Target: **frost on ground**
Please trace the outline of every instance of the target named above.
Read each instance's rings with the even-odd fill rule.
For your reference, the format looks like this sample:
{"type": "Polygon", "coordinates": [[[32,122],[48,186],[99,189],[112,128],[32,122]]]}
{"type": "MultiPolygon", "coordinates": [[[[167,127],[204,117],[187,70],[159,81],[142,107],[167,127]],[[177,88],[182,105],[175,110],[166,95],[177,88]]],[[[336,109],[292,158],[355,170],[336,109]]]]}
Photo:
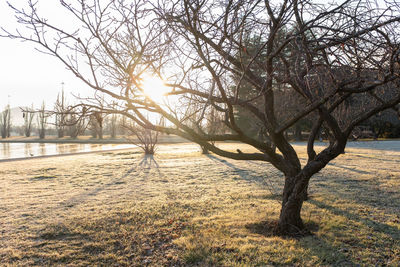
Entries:
{"type": "MultiPolygon", "coordinates": [[[[268,264],[308,266],[325,265],[398,265],[400,256],[400,169],[400,151],[348,148],[345,153],[312,179],[310,189],[311,199],[305,205],[301,216],[315,235],[298,240],[285,239],[271,235],[267,228],[278,218],[283,177],[271,166],[262,162],[236,161],[219,157],[215,155],[202,155],[199,148],[192,144],[160,145],[157,155],[153,157],[144,157],[139,150],[131,150],[0,163],[0,265],[52,265],[56,264],[77,265],[209,265],[256,265],[268,264]]],[[[245,151],[251,149],[235,143],[220,145],[245,151]]],[[[304,164],[306,158],[304,145],[296,145],[304,164]]]]}

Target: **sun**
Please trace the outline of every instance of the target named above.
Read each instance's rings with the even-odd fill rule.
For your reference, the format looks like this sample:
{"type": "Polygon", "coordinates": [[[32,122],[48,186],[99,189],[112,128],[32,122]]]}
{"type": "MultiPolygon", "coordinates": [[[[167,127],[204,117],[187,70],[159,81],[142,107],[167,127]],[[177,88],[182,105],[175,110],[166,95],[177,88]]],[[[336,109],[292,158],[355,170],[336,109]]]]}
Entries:
{"type": "Polygon", "coordinates": [[[166,94],[171,91],[170,90],[161,79],[147,74],[146,74],[142,76],[141,87],[143,90],[144,95],[148,97],[155,102],[159,104],[163,103],[166,99],[166,94]]]}

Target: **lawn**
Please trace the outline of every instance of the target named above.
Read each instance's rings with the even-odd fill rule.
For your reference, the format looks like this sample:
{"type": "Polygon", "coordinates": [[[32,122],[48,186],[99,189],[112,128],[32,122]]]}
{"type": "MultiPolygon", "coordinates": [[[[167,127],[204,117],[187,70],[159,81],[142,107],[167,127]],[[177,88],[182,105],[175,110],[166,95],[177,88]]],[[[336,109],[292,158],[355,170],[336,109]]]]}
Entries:
{"type": "MultiPolygon", "coordinates": [[[[138,150],[131,150],[25,160],[0,163],[0,265],[36,266],[53,265],[84,266],[92,265],[113,266],[263,266],[400,266],[400,152],[351,148],[312,178],[310,188],[310,200],[305,203],[301,216],[313,234],[300,239],[292,239],[273,236],[271,229],[278,218],[283,180],[283,176],[267,163],[237,161],[221,158],[215,155],[202,155],[198,147],[191,144],[161,145],[155,157],[146,157],[138,150]]],[[[239,144],[220,144],[224,146],[245,151],[251,149],[239,144]]],[[[305,147],[295,146],[303,160],[305,160],[305,147]]]]}

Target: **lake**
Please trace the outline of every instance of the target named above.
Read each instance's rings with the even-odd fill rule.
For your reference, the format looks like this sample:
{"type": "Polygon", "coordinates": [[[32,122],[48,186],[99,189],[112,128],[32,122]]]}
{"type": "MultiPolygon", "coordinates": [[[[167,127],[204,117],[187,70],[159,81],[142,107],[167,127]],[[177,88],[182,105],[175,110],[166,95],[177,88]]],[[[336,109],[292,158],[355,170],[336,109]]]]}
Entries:
{"type": "Polygon", "coordinates": [[[110,150],[130,148],[137,147],[132,144],[71,144],[49,143],[0,143],[0,160],[12,159],[43,156],[68,154],[86,152],[90,152],[110,150]]]}
{"type": "MultiPolygon", "coordinates": [[[[14,159],[21,158],[55,155],[71,154],[75,153],[103,151],[137,147],[132,144],[71,144],[49,143],[0,143],[0,160],[14,159]]],[[[388,141],[357,141],[355,142],[349,141],[346,148],[358,148],[371,149],[384,150],[390,153],[390,151],[400,151],[400,140],[392,140],[388,141]]],[[[170,153],[171,150],[178,149],[181,151],[195,151],[199,150],[199,146],[193,143],[189,143],[184,145],[169,144],[159,145],[157,151],[163,153],[170,153]]],[[[307,144],[304,142],[296,142],[292,144],[302,146],[307,144]]],[[[316,142],[315,146],[326,146],[326,143],[316,142]]]]}

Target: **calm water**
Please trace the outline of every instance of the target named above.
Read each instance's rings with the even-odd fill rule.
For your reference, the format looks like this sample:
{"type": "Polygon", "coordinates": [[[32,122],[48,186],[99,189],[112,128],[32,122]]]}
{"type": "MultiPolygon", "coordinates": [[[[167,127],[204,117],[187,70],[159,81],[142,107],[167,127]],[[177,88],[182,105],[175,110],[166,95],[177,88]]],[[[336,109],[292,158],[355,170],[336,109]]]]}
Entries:
{"type": "MultiPolygon", "coordinates": [[[[73,153],[86,152],[112,150],[117,149],[132,148],[137,146],[130,144],[67,144],[45,143],[0,143],[0,160],[20,158],[53,155],[69,154],[73,153]]],[[[362,148],[382,150],[389,152],[392,151],[400,151],[400,140],[395,141],[378,141],[356,142],[348,142],[347,148],[362,148]]],[[[199,149],[198,145],[191,143],[185,144],[176,144],[162,145],[158,146],[157,152],[166,153],[172,150],[187,151],[198,151],[199,149]]],[[[316,142],[316,146],[326,146],[326,143],[322,143],[316,142]]],[[[295,145],[307,145],[303,142],[296,142],[295,145]]]]}
{"type": "Polygon", "coordinates": [[[0,143],[0,160],[40,156],[55,155],[67,154],[83,152],[100,151],[117,149],[130,148],[136,147],[135,145],[129,144],[67,144],[45,143],[0,143]]]}

